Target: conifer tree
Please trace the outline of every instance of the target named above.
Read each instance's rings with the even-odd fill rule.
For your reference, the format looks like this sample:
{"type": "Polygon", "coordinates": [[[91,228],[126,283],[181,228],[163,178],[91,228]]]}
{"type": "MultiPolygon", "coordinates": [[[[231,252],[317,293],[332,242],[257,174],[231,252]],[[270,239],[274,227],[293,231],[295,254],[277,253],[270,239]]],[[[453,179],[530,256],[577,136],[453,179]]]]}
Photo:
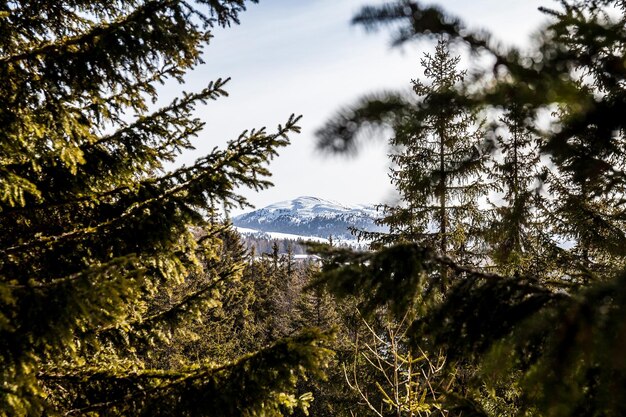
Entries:
{"type": "MultiPolygon", "coordinates": [[[[451,55],[448,44],[444,39],[440,39],[433,55],[427,54],[421,62],[428,84],[415,79],[412,83],[417,100],[392,93],[366,98],[349,110],[343,111],[317,132],[323,147],[328,147],[342,141],[348,148],[355,142],[360,130],[371,125],[389,125],[395,134],[390,141],[391,148],[399,151],[390,156],[394,165],[391,176],[392,182],[399,194],[401,201],[398,206],[384,206],[381,223],[389,226],[390,234],[360,232],[360,236],[375,239],[374,245],[402,242],[418,242],[437,249],[442,255],[456,257],[462,263],[478,263],[481,255],[478,236],[482,221],[477,201],[485,195],[489,187],[485,182],[485,149],[484,132],[475,112],[458,100],[454,100],[455,92],[463,82],[466,73],[458,69],[459,58],[451,55]]],[[[443,282],[448,281],[445,267],[441,272],[443,282]]]]}
{"type": "MultiPolygon", "coordinates": [[[[626,377],[624,356],[626,310],[624,257],[624,196],[626,152],[623,145],[626,132],[625,41],[626,14],[623,2],[612,0],[562,0],[557,9],[541,8],[551,21],[539,34],[537,47],[527,53],[493,42],[487,33],[469,30],[462,21],[433,6],[427,7],[408,0],[363,9],[354,20],[372,30],[386,25],[394,28],[394,42],[398,44],[424,36],[445,35],[462,42],[474,52],[490,55],[495,63],[492,69],[477,75],[473,88],[459,93],[458,99],[474,105],[504,109],[512,102],[527,107],[534,129],[542,124],[541,114],[559,108],[550,127],[542,131],[542,152],[559,181],[550,205],[549,229],[553,232],[561,229],[574,239],[573,270],[590,271],[583,281],[567,271],[559,276],[520,276],[488,273],[468,268],[425,247],[412,244],[398,245],[365,255],[336,251],[321,281],[339,295],[367,293],[369,310],[385,303],[398,318],[413,307],[423,312],[408,330],[414,344],[444,349],[449,366],[466,362],[479,371],[480,378],[466,380],[463,389],[448,397],[454,410],[466,415],[617,416],[626,414],[624,402],[626,377]],[[432,297],[432,271],[443,265],[466,274],[466,279],[451,286],[442,298],[432,297]],[[515,404],[503,413],[479,399],[486,390],[492,405],[505,403],[509,392],[497,389],[504,381],[512,391],[515,404]]],[[[337,143],[333,149],[348,149],[348,145],[337,143]]]]}
{"type": "Polygon", "coordinates": [[[501,202],[496,202],[487,232],[490,257],[497,270],[504,273],[520,274],[545,272],[548,265],[547,257],[556,252],[545,223],[546,215],[543,211],[547,204],[541,193],[541,177],[545,175],[540,159],[540,139],[532,123],[532,116],[526,107],[511,102],[499,121],[506,132],[496,136],[497,157],[492,159],[492,169],[489,176],[498,192],[501,192],[501,202]]]}
{"type": "MultiPolygon", "coordinates": [[[[167,309],[164,305],[171,306],[183,301],[191,295],[196,297],[199,290],[211,291],[211,302],[197,313],[201,318],[180,326],[173,326],[168,330],[175,334],[173,343],[163,344],[152,349],[145,359],[151,368],[165,367],[176,369],[188,362],[196,363],[207,359],[217,363],[230,361],[264,346],[258,335],[262,326],[255,320],[254,305],[257,296],[250,268],[248,257],[237,232],[229,227],[224,226],[221,232],[216,226],[213,231],[219,239],[215,239],[216,251],[211,258],[200,258],[202,270],[187,277],[183,283],[175,287],[168,293],[159,293],[150,308],[157,311],[167,309]],[[228,277],[232,279],[224,280],[219,277],[228,277]]],[[[198,231],[196,236],[200,237],[204,234],[198,231]]]]}
{"type": "MultiPolygon", "coordinates": [[[[437,252],[441,257],[454,259],[462,265],[480,265],[483,257],[482,238],[483,216],[478,206],[479,199],[491,188],[486,182],[485,160],[486,142],[482,124],[475,109],[466,106],[464,102],[456,99],[466,74],[458,69],[460,58],[452,56],[447,40],[440,38],[433,54],[426,54],[421,62],[427,81],[413,81],[414,98],[391,93],[366,98],[352,108],[341,112],[317,133],[323,146],[333,146],[338,142],[345,142],[347,150],[357,140],[360,130],[373,124],[390,126],[394,133],[389,146],[398,152],[391,155],[393,166],[391,178],[401,200],[397,207],[385,206],[380,223],[390,226],[389,234],[358,232],[359,237],[374,238],[373,248],[384,248],[390,245],[413,243],[437,252]]],[[[462,271],[451,269],[443,263],[429,271],[429,281],[435,283],[428,289],[433,294],[443,295],[455,277],[463,275],[462,271]]],[[[409,284],[401,281],[407,270],[390,271],[398,259],[389,259],[373,264],[373,269],[379,268],[381,275],[398,273],[397,287],[388,289],[399,297],[421,298],[409,284]]],[[[421,411],[441,407],[438,395],[429,395],[429,406],[412,397],[415,407],[425,407],[421,411]]],[[[365,287],[357,292],[358,298],[373,307],[377,291],[369,293],[365,287]]],[[[439,382],[452,387],[455,378],[438,375],[439,382]]],[[[380,329],[394,328],[393,319],[384,318],[380,329]]],[[[414,346],[414,354],[428,360],[427,354],[414,346]]],[[[395,402],[395,409],[409,412],[403,403],[395,402]]],[[[404,337],[398,341],[404,349],[410,350],[404,337]]],[[[388,381],[382,380],[374,382],[387,386],[388,381]]],[[[415,394],[413,387],[404,394],[415,394]]],[[[344,281],[339,279],[337,283],[339,288],[344,281]]],[[[367,365],[359,371],[368,372],[367,365]]],[[[392,390],[397,394],[401,391],[396,387],[392,390]]],[[[438,383],[430,381],[432,387],[438,383]]],[[[358,267],[352,272],[360,272],[358,267]]]]}
{"type": "Polygon", "coordinates": [[[420,99],[421,109],[427,109],[402,122],[390,144],[401,152],[390,157],[396,167],[392,173],[392,181],[399,193],[403,203],[398,207],[388,207],[382,222],[390,226],[392,238],[397,241],[419,242],[439,249],[441,254],[455,256],[463,264],[472,259],[468,252],[472,250],[472,235],[477,235],[478,213],[477,201],[485,192],[484,175],[484,157],[481,150],[482,133],[475,114],[463,107],[461,103],[450,99],[450,93],[464,81],[465,73],[458,70],[459,57],[453,57],[445,40],[439,40],[434,55],[427,54],[421,62],[425,75],[429,81],[427,85],[418,80],[413,80],[413,89],[420,99]]]}
{"type": "MultiPolygon", "coordinates": [[[[625,267],[626,224],[621,206],[623,199],[624,183],[615,177],[616,173],[626,171],[626,140],[617,134],[608,150],[597,149],[598,144],[594,135],[583,131],[567,140],[569,147],[560,154],[558,167],[552,170],[546,180],[550,193],[553,197],[547,204],[553,216],[553,231],[569,244],[570,248],[561,254],[563,270],[574,278],[583,281],[603,279],[617,273],[625,267]],[[603,178],[602,170],[610,170],[607,178],[603,178]]],[[[561,111],[561,117],[566,118],[572,113],[568,105],[563,105],[561,111]]],[[[588,88],[581,84],[581,89],[588,88]]]]}
{"type": "Polygon", "coordinates": [[[303,391],[311,391],[315,399],[310,408],[311,415],[322,417],[352,417],[359,407],[360,399],[357,393],[350,390],[346,383],[344,366],[353,364],[354,354],[352,343],[355,336],[359,331],[359,322],[355,320],[356,304],[353,300],[345,300],[338,302],[328,291],[321,287],[309,287],[319,273],[321,267],[313,263],[297,266],[299,274],[298,301],[292,315],[297,328],[315,327],[328,330],[332,329],[336,334],[332,347],[334,355],[326,372],[326,378],[323,382],[318,380],[310,380],[303,383],[303,391]]]}
{"type": "Polygon", "coordinates": [[[148,109],[157,98],[156,87],[168,79],[181,81],[185,72],[201,62],[201,53],[214,27],[236,24],[245,0],[201,0],[191,3],[178,0],[120,1],[23,1],[0,4],[0,281],[0,415],[14,416],[61,415],[277,415],[308,403],[310,396],[297,397],[293,387],[306,370],[317,371],[329,352],[319,345],[325,336],[313,330],[224,362],[187,359],[174,368],[155,362],[149,356],[176,343],[176,335],[220,301],[217,293],[241,276],[240,262],[221,262],[221,227],[205,217],[216,206],[246,206],[246,200],[234,191],[239,187],[262,189],[269,186],[266,163],[288,142],[288,134],[298,131],[298,117],[291,117],[273,133],[264,128],[249,130],[189,166],[165,173],[163,164],[191,145],[190,138],[200,135],[204,124],[191,114],[198,104],[226,95],[224,79],[212,80],[201,92],[181,94],[176,100],[153,112],[148,109]],[[175,291],[195,274],[201,274],[203,261],[210,276],[178,295],[175,291]],[[177,295],[174,302],[160,302],[172,294],[177,295]]]}

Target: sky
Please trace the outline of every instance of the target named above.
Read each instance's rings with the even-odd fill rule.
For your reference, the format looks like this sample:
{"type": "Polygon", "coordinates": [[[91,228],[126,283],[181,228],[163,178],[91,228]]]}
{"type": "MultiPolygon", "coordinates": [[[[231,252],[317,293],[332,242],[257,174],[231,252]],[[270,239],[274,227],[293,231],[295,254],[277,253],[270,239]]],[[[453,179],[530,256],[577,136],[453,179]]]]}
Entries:
{"type": "MultiPolygon", "coordinates": [[[[185,85],[166,84],[160,92],[161,101],[170,101],[183,91],[198,91],[217,78],[232,77],[226,88],[229,96],[199,107],[196,115],[206,122],[206,128],[193,142],[196,149],[182,154],[175,165],[191,164],[196,159],[208,153],[216,146],[223,147],[229,139],[236,138],[244,130],[266,126],[270,131],[293,114],[302,115],[301,134],[291,136],[292,144],[280,151],[280,155],[270,165],[274,187],[258,192],[242,189],[241,193],[257,208],[280,201],[308,195],[348,204],[370,203],[374,204],[393,200],[394,193],[388,177],[389,169],[386,144],[390,134],[383,133],[366,141],[356,157],[329,155],[316,150],[314,132],[340,108],[351,104],[364,94],[384,90],[405,90],[410,88],[410,80],[424,76],[418,63],[424,52],[432,51],[432,45],[425,42],[409,44],[399,48],[391,48],[389,32],[367,33],[360,27],[350,25],[350,19],[362,6],[384,3],[380,0],[260,0],[240,16],[242,24],[214,31],[214,37],[204,53],[204,63],[187,74],[185,85]]],[[[527,46],[529,37],[546,19],[537,9],[540,5],[553,6],[550,0],[442,0],[435,3],[454,15],[462,18],[470,28],[485,29],[507,45],[527,46]]],[[[233,210],[231,215],[240,214],[242,210],[233,210]]]]}

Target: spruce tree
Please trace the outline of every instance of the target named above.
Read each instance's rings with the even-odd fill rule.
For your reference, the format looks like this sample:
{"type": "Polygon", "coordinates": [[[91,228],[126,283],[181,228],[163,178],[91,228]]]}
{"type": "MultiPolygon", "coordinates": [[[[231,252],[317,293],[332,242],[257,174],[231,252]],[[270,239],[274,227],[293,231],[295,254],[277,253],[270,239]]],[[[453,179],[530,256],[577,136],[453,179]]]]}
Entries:
{"type": "MultiPolygon", "coordinates": [[[[619,134],[614,138],[609,149],[602,149],[595,136],[585,131],[568,138],[568,147],[558,156],[559,160],[558,166],[551,171],[547,179],[547,186],[553,198],[547,202],[549,209],[553,216],[553,231],[570,247],[561,254],[563,270],[577,280],[585,281],[594,280],[603,280],[625,268],[626,223],[622,213],[624,182],[615,177],[626,170],[626,141],[619,134]],[[602,171],[609,170],[608,175],[602,171]]],[[[568,118],[571,113],[569,106],[563,105],[561,111],[561,117],[568,118]]]]}
{"type": "Polygon", "coordinates": [[[218,292],[241,277],[239,262],[221,262],[220,226],[204,216],[216,206],[246,206],[246,200],[234,191],[239,187],[262,189],[269,186],[266,163],[288,142],[288,134],[299,131],[295,116],[271,133],[264,128],[249,130],[189,166],[165,173],[163,164],[191,145],[191,138],[200,135],[205,124],[191,115],[198,104],[224,96],[227,79],[212,80],[201,92],[183,93],[171,103],[155,111],[148,110],[157,98],[157,86],[169,79],[181,81],[185,72],[201,62],[201,53],[214,27],[236,24],[245,0],[202,0],[192,3],[176,0],[130,1],[31,1],[24,0],[0,4],[0,281],[0,415],[14,416],[59,415],[277,415],[308,403],[310,396],[297,397],[293,387],[306,370],[317,372],[328,352],[319,345],[324,336],[313,330],[224,362],[188,358],[172,368],[150,357],[174,344],[181,328],[193,332],[192,323],[219,302],[218,292]],[[210,275],[178,293],[181,285],[202,272],[210,275]],[[173,295],[174,302],[162,302],[173,295]]]}
{"type": "MultiPolygon", "coordinates": [[[[461,265],[482,265],[484,259],[482,238],[483,214],[479,208],[479,199],[485,196],[490,187],[486,182],[486,137],[477,110],[458,99],[458,91],[462,89],[466,74],[458,69],[460,58],[452,55],[447,40],[440,38],[433,54],[426,54],[421,61],[426,81],[412,81],[414,97],[391,93],[367,97],[350,109],[342,111],[317,132],[323,146],[335,146],[338,141],[346,143],[340,150],[349,150],[363,128],[378,125],[390,127],[394,133],[389,147],[396,152],[390,156],[393,163],[391,179],[401,199],[398,206],[383,206],[383,216],[379,223],[389,226],[389,234],[357,231],[358,237],[373,239],[372,247],[390,251],[394,255],[385,259],[371,260],[368,254],[355,255],[369,260],[355,261],[351,276],[363,274],[363,279],[373,278],[371,285],[357,279],[357,283],[350,283],[341,276],[329,285],[341,295],[350,286],[367,313],[376,310],[377,303],[386,304],[387,299],[422,300],[434,296],[440,298],[457,278],[463,276],[464,272],[442,263],[428,271],[412,269],[405,261],[410,262],[414,255],[392,245],[414,244],[432,251],[444,259],[454,259],[461,265]],[[429,282],[428,297],[417,293],[413,280],[429,282]],[[387,281],[392,278],[382,291],[375,280],[387,281]],[[379,276],[372,278],[366,270],[379,276]],[[371,269],[364,266],[371,262],[371,269]]],[[[428,395],[427,405],[412,397],[415,407],[424,407],[422,411],[441,407],[438,388],[438,394],[428,395]]],[[[440,384],[450,387],[459,385],[448,375],[437,375],[437,381],[429,381],[431,387],[440,384]]],[[[427,360],[436,350],[424,352],[421,346],[413,346],[413,354],[427,360]]],[[[394,319],[382,314],[380,329],[394,328],[394,319]]],[[[371,377],[373,382],[387,386],[384,373],[371,377]]],[[[405,405],[395,401],[396,410],[404,410],[405,405]]],[[[399,341],[406,350],[408,340],[403,337],[399,341]]],[[[414,395],[413,390],[418,384],[405,391],[405,395],[414,395]]],[[[366,374],[371,371],[365,365],[358,370],[366,374]]],[[[421,309],[412,309],[412,313],[419,313],[421,309]]],[[[340,257],[335,267],[343,263],[340,257]]],[[[383,397],[378,403],[386,402],[383,397]]],[[[394,392],[399,393],[396,385],[394,392]]]]}
{"type": "MultiPolygon", "coordinates": [[[[465,72],[457,70],[460,58],[452,56],[445,40],[439,40],[434,55],[426,54],[421,63],[429,85],[417,80],[413,80],[413,89],[419,98],[420,108],[428,111],[419,111],[410,118],[403,119],[395,130],[396,134],[390,141],[391,146],[402,151],[391,156],[394,167],[391,177],[394,185],[399,192],[402,203],[397,207],[387,207],[382,223],[390,226],[391,239],[397,241],[418,242],[438,249],[442,255],[453,256],[463,263],[469,263],[473,258],[470,254],[476,244],[477,226],[480,222],[479,217],[478,200],[486,191],[484,180],[484,156],[481,150],[483,137],[476,115],[457,101],[450,100],[450,93],[463,82],[465,72]]],[[[444,275],[442,282],[448,281],[444,275]]]]}
{"type": "Polygon", "coordinates": [[[501,200],[493,204],[492,213],[486,233],[491,261],[497,270],[507,274],[537,274],[546,272],[549,264],[548,257],[558,252],[546,226],[547,215],[545,211],[547,204],[542,193],[542,182],[546,169],[541,162],[539,149],[541,139],[532,123],[532,115],[526,107],[511,102],[498,122],[505,132],[496,136],[497,156],[491,160],[492,169],[489,176],[499,194],[497,198],[501,200]]]}
{"type": "MultiPolygon", "coordinates": [[[[626,414],[624,402],[626,377],[624,356],[626,311],[624,255],[624,197],[626,152],[624,147],[626,100],[624,59],[626,40],[626,14],[622,2],[613,0],[562,0],[556,9],[541,8],[550,20],[537,37],[537,45],[529,52],[503,47],[484,32],[470,31],[462,21],[433,6],[429,7],[408,0],[363,9],[354,20],[370,29],[391,25],[395,29],[394,40],[398,44],[425,36],[444,35],[463,42],[473,51],[493,57],[494,67],[478,74],[471,89],[459,92],[458,99],[474,105],[502,110],[514,102],[528,109],[529,123],[542,134],[541,153],[550,162],[549,169],[558,179],[559,191],[550,184],[546,189],[555,193],[549,197],[547,227],[553,233],[562,230],[575,244],[569,269],[587,276],[582,280],[567,270],[556,277],[551,270],[536,275],[496,274],[465,267],[425,247],[413,244],[398,245],[365,255],[336,251],[321,281],[339,295],[367,294],[369,310],[386,303],[398,318],[411,308],[418,308],[422,313],[408,331],[413,343],[444,349],[450,367],[467,362],[481,377],[466,380],[463,388],[448,396],[449,408],[464,415],[619,416],[626,414]],[[432,297],[431,273],[442,265],[466,274],[466,279],[451,286],[442,298],[432,297]],[[547,110],[555,116],[548,129],[540,129],[547,110]],[[503,414],[498,407],[512,398],[513,402],[503,414]]],[[[347,136],[337,136],[333,149],[349,148],[340,142],[347,136]]]]}
{"type": "MultiPolygon", "coordinates": [[[[349,150],[356,143],[361,131],[370,126],[386,126],[393,130],[394,135],[390,140],[392,166],[391,180],[401,198],[398,206],[383,206],[383,217],[378,223],[389,226],[389,234],[357,232],[360,237],[374,239],[374,247],[401,242],[418,242],[438,250],[444,256],[453,256],[462,263],[479,264],[482,256],[478,232],[482,226],[482,217],[478,205],[479,199],[485,196],[489,188],[485,181],[486,140],[476,110],[466,106],[461,100],[456,100],[456,90],[462,87],[466,72],[458,70],[459,58],[451,55],[447,41],[440,38],[433,55],[427,54],[421,62],[428,83],[413,80],[414,97],[406,97],[399,93],[385,93],[366,97],[351,108],[344,110],[317,132],[322,147],[331,149],[339,143],[344,143],[338,150],[349,150]]],[[[442,271],[443,282],[447,281],[445,267],[442,271]]]]}

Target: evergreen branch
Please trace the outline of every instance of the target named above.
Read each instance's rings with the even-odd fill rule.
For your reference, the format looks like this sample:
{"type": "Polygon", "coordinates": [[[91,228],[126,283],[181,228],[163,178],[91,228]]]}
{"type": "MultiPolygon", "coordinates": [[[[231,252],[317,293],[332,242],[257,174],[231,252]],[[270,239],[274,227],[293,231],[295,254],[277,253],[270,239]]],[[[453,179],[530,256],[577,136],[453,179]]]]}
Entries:
{"type": "MultiPolygon", "coordinates": [[[[276,375],[288,372],[294,376],[303,374],[305,370],[318,375],[332,353],[322,345],[330,339],[330,334],[312,330],[305,330],[298,335],[277,341],[270,347],[244,355],[232,361],[219,365],[205,363],[177,371],[155,369],[128,371],[104,371],[99,368],[75,369],[70,372],[39,372],[38,377],[43,380],[73,383],[86,385],[91,382],[104,381],[110,386],[115,386],[115,382],[124,382],[133,381],[133,391],[112,400],[95,403],[79,409],[69,409],[65,415],[76,415],[120,406],[124,408],[143,407],[147,405],[137,401],[148,399],[156,400],[159,396],[178,395],[173,390],[186,388],[191,384],[198,382],[210,391],[219,390],[222,384],[226,390],[234,390],[231,395],[241,395],[241,391],[247,392],[253,398],[260,393],[251,391],[259,384],[268,384],[260,389],[263,392],[288,389],[295,385],[295,379],[286,380],[276,379],[276,375]],[[146,389],[141,386],[141,381],[154,385],[146,389]],[[255,369],[255,375],[247,375],[245,369],[255,369]],[[296,373],[291,372],[293,368],[298,369],[296,373]]],[[[262,395],[258,398],[267,401],[272,397],[262,395]]]]}
{"type": "Polygon", "coordinates": [[[375,31],[383,27],[394,27],[395,31],[392,36],[392,45],[398,46],[419,36],[425,36],[447,35],[464,40],[475,49],[484,49],[495,54],[495,49],[490,46],[490,36],[485,33],[480,34],[468,30],[458,18],[445,14],[442,9],[432,6],[423,6],[413,1],[397,1],[384,5],[363,7],[359,13],[352,20],[353,25],[362,25],[367,31],[375,31]]]}
{"type": "MultiPolygon", "coordinates": [[[[28,280],[28,284],[3,284],[8,288],[16,290],[32,289],[44,291],[50,289],[76,281],[90,277],[105,275],[107,272],[115,270],[121,266],[130,265],[134,264],[138,259],[137,255],[133,253],[118,257],[104,263],[94,266],[88,268],[79,272],[68,275],[64,277],[52,279],[45,282],[37,282],[32,279],[28,280]]],[[[134,271],[134,273],[146,272],[141,268],[134,271]]]]}
{"type": "Polygon", "coordinates": [[[182,111],[186,112],[193,109],[193,104],[198,101],[204,104],[209,100],[215,100],[221,96],[228,96],[228,94],[223,88],[231,79],[229,77],[224,79],[219,78],[215,81],[211,81],[202,91],[193,94],[183,93],[183,99],[176,99],[168,105],[147,116],[142,116],[138,118],[132,123],[117,131],[110,135],[104,137],[95,142],[86,145],[85,150],[107,143],[118,143],[124,134],[135,130],[142,131],[149,124],[157,123],[159,119],[167,120],[167,116],[171,113],[177,114],[182,111]]]}
{"type": "MultiPolygon", "coordinates": [[[[260,182],[256,177],[257,173],[264,174],[265,171],[259,168],[258,164],[268,161],[274,155],[271,146],[284,145],[288,144],[287,133],[291,131],[299,131],[298,123],[299,117],[291,116],[284,129],[280,125],[277,133],[273,135],[264,135],[262,130],[258,133],[253,131],[249,138],[242,135],[238,141],[232,142],[226,150],[218,153],[214,153],[189,168],[181,168],[168,175],[156,179],[155,181],[163,181],[170,178],[179,177],[185,173],[193,173],[190,177],[178,183],[155,197],[132,204],[119,216],[90,227],[77,229],[53,236],[42,236],[17,245],[2,249],[0,253],[7,254],[25,250],[35,247],[52,243],[57,244],[65,241],[98,233],[121,222],[147,207],[166,201],[182,194],[185,195],[187,190],[192,186],[199,183],[203,180],[211,180],[213,186],[219,184],[214,180],[215,172],[225,177],[231,177],[234,181],[254,188],[265,187],[268,183],[260,182]],[[242,158],[252,157],[252,164],[242,164],[242,158]],[[259,147],[264,148],[260,153],[259,147]]],[[[228,193],[221,198],[234,198],[240,205],[246,202],[227,190],[222,190],[228,193]]]]}
{"type": "Polygon", "coordinates": [[[53,41],[34,47],[29,50],[18,53],[0,57],[0,63],[8,64],[43,56],[47,57],[57,55],[62,55],[62,53],[74,52],[75,46],[83,46],[93,44],[94,39],[101,37],[106,34],[125,29],[132,22],[140,22],[144,21],[146,17],[159,11],[165,10],[180,2],[180,0],[153,0],[145,3],[128,15],[111,22],[95,25],[87,32],[72,37],[64,38],[53,41]]]}
{"type": "MultiPolygon", "coordinates": [[[[222,88],[230,79],[228,78],[224,80],[220,79],[210,83],[202,92],[194,94],[184,94],[183,100],[175,100],[169,105],[148,116],[141,117],[133,123],[118,131],[95,142],[90,143],[82,147],[83,152],[87,152],[91,149],[109,143],[119,143],[124,135],[135,130],[142,130],[149,124],[156,124],[160,118],[166,119],[168,113],[177,113],[183,110],[187,111],[194,102],[199,101],[205,102],[206,99],[213,99],[227,94],[222,88]]],[[[167,177],[144,180],[135,187],[123,186],[104,192],[98,192],[65,200],[59,198],[52,204],[46,201],[41,203],[22,206],[16,206],[0,211],[0,216],[4,216],[31,211],[59,208],[87,202],[101,202],[110,197],[130,191],[134,188],[139,188],[143,185],[152,184],[167,177]]],[[[182,131],[179,135],[168,138],[166,142],[152,152],[159,154],[168,147],[176,143],[181,139],[196,133],[202,126],[198,126],[192,130],[182,131]]],[[[125,149],[130,146],[126,140],[125,149]]]]}
{"type": "Polygon", "coordinates": [[[363,97],[353,105],[337,112],[336,116],[315,132],[318,141],[317,146],[319,150],[335,153],[341,153],[348,154],[356,152],[358,148],[356,142],[358,135],[368,129],[382,129],[392,125],[405,112],[409,109],[411,105],[406,96],[395,92],[383,92],[378,94],[373,94],[363,97]]]}
{"type": "MultiPolygon", "coordinates": [[[[185,309],[191,305],[200,301],[210,292],[233,276],[233,275],[239,267],[232,266],[230,270],[220,271],[215,280],[213,280],[205,286],[198,290],[185,295],[181,300],[170,306],[152,314],[146,317],[140,317],[134,320],[125,323],[128,327],[138,329],[146,329],[163,320],[169,320],[173,317],[185,312],[185,309]]],[[[92,333],[100,335],[117,328],[117,324],[110,324],[110,325],[98,328],[86,333],[92,333]]]]}

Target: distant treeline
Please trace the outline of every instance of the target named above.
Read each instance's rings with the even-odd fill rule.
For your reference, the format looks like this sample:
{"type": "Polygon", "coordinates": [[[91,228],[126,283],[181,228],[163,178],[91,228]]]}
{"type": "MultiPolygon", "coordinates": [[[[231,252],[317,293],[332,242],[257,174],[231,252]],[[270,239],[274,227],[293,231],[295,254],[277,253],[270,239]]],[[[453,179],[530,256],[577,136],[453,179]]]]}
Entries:
{"type": "MultiPolygon", "coordinates": [[[[275,243],[278,245],[278,252],[282,254],[290,252],[294,255],[303,254],[307,254],[307,244],[305,239],[277,239],[269,237],[269,235],[242,235],[241,239],[246,249],[250,252],[256,255],[269,254],[273,252],[273,247],[275,243]]],[[[358,250],[364,250],[368,246],[365,244],[357,244],[349,245],[346,243],[341,243],[333,242],[332,237],[330,239],[334,246],[345,247],[351,247],[358,250]]]]}

